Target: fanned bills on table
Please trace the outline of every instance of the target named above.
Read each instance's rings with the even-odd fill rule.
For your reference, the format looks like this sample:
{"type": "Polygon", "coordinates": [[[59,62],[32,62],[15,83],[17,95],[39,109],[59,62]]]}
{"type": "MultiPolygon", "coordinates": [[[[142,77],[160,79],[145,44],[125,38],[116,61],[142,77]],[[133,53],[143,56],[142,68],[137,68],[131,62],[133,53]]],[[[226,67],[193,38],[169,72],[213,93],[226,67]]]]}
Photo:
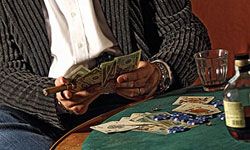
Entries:
{"type": "Polygon", "coordinates": [[[146,124],[142,126],[138,126],[140,127],[132,130],[135,131],[146,132],[160,134],[166,135],[170,133],[169,131],[173,128],[184,128],[182,129],[187,130],[192,127],[183,122],[177,121],[172,120],[169,118],[168,117],[159,119],[159,115],[163,116],[167,116],[171,115],[167,112],[160,112],[156,113],[147,113],[141,118],[138,120],[145,122],[150,122],[154,124],[146,124]],[[158,119],[155,118],[157,117],[158,119]]]}
{"type": "Polygon", "coordinates": [[[106,123],[95,126],[91,126],[90,128],[95,130],[108,134],[106,133],[122,132],[128,131],[134,129],[138,128],[140,126],[135,126],[127,125],[120,123],[118,122],[120,121],[113,121],[106,123]]]}
{"type": "Polygon", "coordinates": [[[212,96],[181,96],[172,104],[175,105],[180,105],[184,103],[200,103],[207,104],[213,100],[215,98],[212,96]]]}
{"type": "Polygon", "coordinates": [[[161,124],[153,124],[149,125],[140,126],[137,128],[132,130],[135,131],[152,133],[166,135],[168,134],[168,128],[165,126],[161,124]]]}
{"type": "Polygon", "coordinates": [[[169,113],[167,112],[153,113],[144,112],[146,113],[134,113],[129,117],[123,117],[118,121],[113,121],[95,126],[93,126],[90,128],[101,132],[106,133],[122,132],[131,130],[134,131],[147,132],[152,133],[161,134],[165,135],[170,133],[169,131],[173,128],[182,128],[186,131],[189,127],[186,123],[178,121],[175,121],[168,118],[165,118],[165,120],[157,120],[159,121],[154,120],[154,116],[159,116],[159,114],[165,114],[169,115],[169,113]]]}
{"type": "Polygon", "coordinates": [[[133,126],[133,125],[138,126],[147,125],[151,125],[155,123],[151,122],[147,122],[139,121],[134,121],[129,118],[131,117],[122,117],[119,121],[119,123],[126,125],[130,125],[133,126]]]}

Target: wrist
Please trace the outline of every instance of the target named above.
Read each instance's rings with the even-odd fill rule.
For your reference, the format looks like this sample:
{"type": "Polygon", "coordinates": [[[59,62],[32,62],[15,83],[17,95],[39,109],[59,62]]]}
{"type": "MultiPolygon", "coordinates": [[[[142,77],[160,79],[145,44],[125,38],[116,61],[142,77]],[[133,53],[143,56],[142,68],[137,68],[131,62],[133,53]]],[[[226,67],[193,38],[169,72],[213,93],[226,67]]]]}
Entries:
{"type": "Polygon", "coordinates": [[[157,92],[156,90],[157,94],[165,93],[164,92],[168,89],[169,89],[170,86],[172,82],[172,75],[171,71],[169,67],[166,63],[161,60],[155,60],[151,62],[151,63],[155,65],[156,69],[158,70],[160,75],[158,83],[157,92]]]}

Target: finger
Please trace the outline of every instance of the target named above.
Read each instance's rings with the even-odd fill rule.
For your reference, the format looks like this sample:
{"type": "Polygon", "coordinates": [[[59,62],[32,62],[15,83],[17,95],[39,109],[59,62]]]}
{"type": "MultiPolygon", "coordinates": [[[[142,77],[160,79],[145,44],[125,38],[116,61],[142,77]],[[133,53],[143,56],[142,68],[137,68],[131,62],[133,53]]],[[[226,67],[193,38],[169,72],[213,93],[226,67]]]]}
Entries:
{"type": "Polygon", "coordinates": [[[95,98],[99,97],[101,93],[98,91],[96,91],[92,93],[90,93],[86,91],[81,91],[76,93],[70,98],[72,99],[64,99],[59,101],[67,108],[74,107],[72,106],[79,105],[84,102],[85,103],[92,102],[92,99],[95,98]]]}
{"type": "Polygon", "coordinates": [[[69,100],[70,99],[74,100],[75,99],[80,99],[84,97],[87,97],[91,95],[100,93],[101,89],[101,88],[98,84],[98,86],[96,85],[94,85],[90,87],[89,88],[82,91],[74,92],[75,93],[71,92],[73,91],[65,90],[60,93],[56,95],[58,95],[57,98],[60,99],[64,100],[65,99],[69,100]],[[74,99],[73,97],[74,94],[74,99]]]}
{"type": "Polygon", "coordinates": [[[152,65],[148,62],[144,61],[140,61],[138,69],[134,71],[120,75],[119,77],[118,75],[117,82],[119,83],[131,81],[136,80],[143,78],[147,78],[151,73],[152,75],[152,73],[154,69],[152,65]]]}
{"type": "Polygon", "coordinates": [[[120,88],[118,87],[116,91],[117,93],[117,94],[130,99],[134,99],[136,97],[140,97],[145,96],[143,97],[148,98],[152,96],[155,92],[157,88],[158,80],[157,72],[154,72],[147,81],[144,81],[145,85],[140,87],[134,88],[123,88],[125,87],[120,88]]]}
{"type": "Polygon", "coordinates": [[[55,81],[55,85],[58,86],[64,85],[69,83],[69,81],[63,77],[58,77],[55,81]]]}
{"type": "Polygon", "coordinates": [[[74,114],[79,115],[86,113],[88,109],[89,105],[77,105],[75,106],[74,106],[69,110],[72,111],[74,114]]]}
{"type": "Polygon", "coordinates": [[[66,90],[56,93],[56,96],[57,100],[61,101],[66,100],[68,100],[72,98],[73,94],[73,93],[67,90],[66,90]]]}
{"type": "Polygon", "coordinates": [[[132,88],[128,89],[119,89],[117,90],[117,94],[118,94],[127,98],[133,98],[139,96],[140,93],[139,88],[132,88]]]}
{"type": "Polygon", "coordinates": [[[99,95],[95,95],[91,97],[88,97],[90,98],[84,100],[80,103],[76,103],[69,106],[67,106],[68,110],[69,110],[75,113],[76,114],[84,114],[87,110],[89,106],[99,95]]]}
{"type": "Polygon", "coordinates": [[[73,93],[67,90],[62,91],[60,92],[60,96],[65,100],[68,100],[72,98],[73,94],[73,93]]]}
{"type": "MultiPolygon", "coordinates": [[[[128,94],[128,91],[126,91],[122,89],[123,90],[118,91],[117,94],[128,99],[139,101],[140,100],[144,100],[144,96],[142,96],[135,94],[128,94]]],[[[138,87],[136,91],[137,91],[137,92],[134,93],[138,93],[138,92],[138,89],[138,87]]]]}
{"type": "Polygon", "coordinates": [[[100,85],[96,84],[97,85],[93,85],[86,89],[84,90],[89,93],[95,93],[93,92],[97,93],[102,90],[102,87],[100,85]]]}
{"type": "Polygon", "coordinates": [[[84,103],[88,103],[86,102],[91,100],[91,98],[90,97],[87,97],[79,99],[77,98],[69,100],[66,100],[60,101],[63,106],[68,110],[72,110],[72,107],[79,105],[83,105],[84,103]]]}
{"type": "Polygon", "coordinates": [[[145,78],[141,78],[143,79],[140,79],[136,81],[132,81],[120,83],[116,84],[116,87],[119,88],[132,88],[141,87],[145,86],[147,79],[145,78]]]}

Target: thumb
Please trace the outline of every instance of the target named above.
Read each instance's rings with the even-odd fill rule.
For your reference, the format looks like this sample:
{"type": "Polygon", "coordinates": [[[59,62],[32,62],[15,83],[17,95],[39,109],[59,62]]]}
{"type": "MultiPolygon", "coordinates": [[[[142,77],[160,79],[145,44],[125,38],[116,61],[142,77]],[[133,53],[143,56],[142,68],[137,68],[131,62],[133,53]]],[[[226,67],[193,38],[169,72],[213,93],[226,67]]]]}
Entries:
{"type": "Polygon", "coordinates": [[[62,77],[58,77],[55,81],[55,86],[59,86],[64,85],[69,83],[69,82],[66,78],[62,77]]]}

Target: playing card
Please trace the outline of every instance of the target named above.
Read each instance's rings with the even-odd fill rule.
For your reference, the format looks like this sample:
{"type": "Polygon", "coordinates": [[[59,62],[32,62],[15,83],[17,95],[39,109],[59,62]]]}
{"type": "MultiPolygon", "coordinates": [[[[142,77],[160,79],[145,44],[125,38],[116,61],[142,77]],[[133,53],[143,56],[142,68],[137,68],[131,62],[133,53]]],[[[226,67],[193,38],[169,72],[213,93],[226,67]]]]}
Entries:
{"type": "Polygon", "coordinates": [[[176,108],[171,111],[173,111],[180,112],[188,114],[197,115],[197,116],[210,115],[216,114],[221,112],[220,110],[212,105],[196,103],[185,103],[176,108]]]}
{"type": "Polygon", "coordinates": [[[119,123],[119,121],[112,121],[107,123],[106,123],[95,126],[91,126],[90,128],[95,130],[108,134],[106,133],[122,132],[128,131],[134,129],[138,128],[140,126],[132,125],[132,126],[121,124],[123,123],[119,123]]]}
{"type": "Polygon", "coordinates": [[[121,124],[132,126],[136,125],[137,126],[145,125],[154,124],[153,122],[147,122],[133,121],[130,120],[130,117],[122,117],[119,121],[120,125],[121,124]]]}
{"type": "Polygon", "coordinates": [[[171,105],[182,105],[184,103],[200,103],[207,104],[213,100],[215,98],[212,96],[181,96],[171,105]]]}

